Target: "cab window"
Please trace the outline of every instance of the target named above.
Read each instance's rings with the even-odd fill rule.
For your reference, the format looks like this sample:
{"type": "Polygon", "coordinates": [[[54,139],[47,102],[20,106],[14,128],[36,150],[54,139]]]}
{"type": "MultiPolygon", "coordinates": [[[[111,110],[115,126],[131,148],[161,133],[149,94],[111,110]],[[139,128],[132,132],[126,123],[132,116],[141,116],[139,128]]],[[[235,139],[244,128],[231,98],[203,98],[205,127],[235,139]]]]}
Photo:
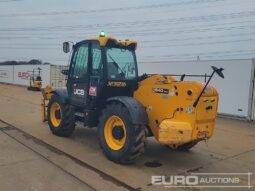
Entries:
{"type": "Polygon", "coordinates": [[[101,48],[98,42],[93,42],[92,45],[92,75],[101,75],[103,71],[103,68],[101,54],[101,48]]]}
{"type": "Polygon", "coordinates": [[[107,63],[108,79],[118,80],[135,79],[137,76],[137,68],[136,64],[135,55],[134,51],[126,49],[117,48],[113,48],[107,47],[106,50],[107,59],[107,63]]]}
{"type": "Polygon", "coordinates": [[[71,77],[74,78],[85,78],[87,76],[88,68],[88,54],[89,52],[88,43],[84,44],[83,44],[77,48],[74,54],[71,73],[71,77]]]}

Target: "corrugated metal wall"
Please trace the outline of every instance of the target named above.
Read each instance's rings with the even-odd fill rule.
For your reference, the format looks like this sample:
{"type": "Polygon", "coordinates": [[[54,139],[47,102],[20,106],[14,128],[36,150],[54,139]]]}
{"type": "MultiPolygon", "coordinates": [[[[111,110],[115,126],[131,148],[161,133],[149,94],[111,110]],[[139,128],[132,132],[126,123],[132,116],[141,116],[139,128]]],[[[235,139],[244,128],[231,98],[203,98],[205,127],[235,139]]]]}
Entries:
{"type": "Polygon", "coordinates": [[[63,70],[68,69],[68,66],[58,65],[51,65],[50,72],[50,83],[53,88],[57,88],[64,89],[66,88],[66,79],[67,77],[60,72],[63,70]]]}
{"type": "Polygon", "coordinates": [[[0,82],[9,83],[13,83],[13,76],[14,66],[0,66],[0,82]]]}
{"type": "Polygon", "coordinates": [[[43,83],[42,84],[44,88],[47,84],[51,84],[53,88],[61,88],[61,89],[66,87],[66,76],[60,72],[64,69],[68,69],[68,66],[58,65],[0,65],[0,82],[14,84],[20,85],[29,86],[29,77],[33,70],[34,69],[38,68],[38,67],[42,69],[41,71],[41,75],[43,83]]]}
{"type": "Polygon", "coordinates": [[[28,86],[29,84],[29,76],[33,70],[39,67],[43,70],[41,70],[42,83],[42,87],[44,87],[48,84],[50,83],[50,65],[15,65],[14,68],[14,76],[13,74],[14,78],[13,77],[14,81],[13,83],[16,84],[28,86]]]}
{"type": "Polygon", "coordinates": [[[41,74],[42,79],[43,81],[42,86],[44,87],[48,84],[50,84],[50,65],[1,65],[0,68],[0,82],[14,84],[20,85],[29,86],[29,76],[33,70],[39,67],[42,69],[41,74]]]}

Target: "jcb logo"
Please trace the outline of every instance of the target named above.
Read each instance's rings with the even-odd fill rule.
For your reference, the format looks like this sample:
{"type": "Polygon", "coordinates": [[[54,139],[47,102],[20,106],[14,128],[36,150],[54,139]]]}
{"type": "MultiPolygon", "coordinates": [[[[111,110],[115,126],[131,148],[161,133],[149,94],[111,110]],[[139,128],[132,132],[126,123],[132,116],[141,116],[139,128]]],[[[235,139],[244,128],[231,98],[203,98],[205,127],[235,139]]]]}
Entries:
{"type": "Polygon", "coordinates": [[[85,91],[82,89],[74,89],[74,95],[78,95],[83,96],[85,95],[85,91]]]}

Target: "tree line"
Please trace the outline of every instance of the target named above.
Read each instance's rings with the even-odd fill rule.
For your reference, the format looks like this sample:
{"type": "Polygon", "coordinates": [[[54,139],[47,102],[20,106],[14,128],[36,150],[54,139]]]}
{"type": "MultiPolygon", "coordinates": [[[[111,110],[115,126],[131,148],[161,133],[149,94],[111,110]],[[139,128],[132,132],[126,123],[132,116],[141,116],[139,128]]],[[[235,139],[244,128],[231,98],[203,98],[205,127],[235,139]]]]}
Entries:
{"type": "Polygon", "coordinates": [[[51,63],[40,61],[42,60],[33,59],[29,61],[4,61],[0,62],[0,65],[40,65],[45,64],[49,64],[51,63]]]}

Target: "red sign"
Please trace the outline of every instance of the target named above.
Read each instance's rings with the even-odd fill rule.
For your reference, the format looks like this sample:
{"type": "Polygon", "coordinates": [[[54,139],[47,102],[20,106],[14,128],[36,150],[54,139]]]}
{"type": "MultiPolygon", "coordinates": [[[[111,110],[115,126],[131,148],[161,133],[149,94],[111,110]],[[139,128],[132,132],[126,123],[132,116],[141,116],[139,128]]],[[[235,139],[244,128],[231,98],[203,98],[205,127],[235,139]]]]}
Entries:
{"type": "Polygon", "coordinates": [[[28,72],[18,72],[18,77],[22,79],[29,79],[30,75],[28,72]]]}
{"type": "Polygon", "coordinates": [[[97,87],[93,86],[90,86],[89,91],[89,95],[92,96],[97,96],[97,87]]]}

